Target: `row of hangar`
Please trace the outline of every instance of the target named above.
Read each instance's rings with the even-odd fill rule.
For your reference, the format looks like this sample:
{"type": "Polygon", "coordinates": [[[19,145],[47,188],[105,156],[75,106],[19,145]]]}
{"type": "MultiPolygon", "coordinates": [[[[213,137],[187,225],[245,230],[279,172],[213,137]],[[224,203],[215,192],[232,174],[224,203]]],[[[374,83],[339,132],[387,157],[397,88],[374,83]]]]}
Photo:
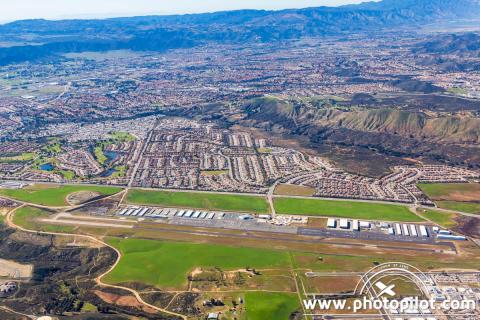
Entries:
{"type": "Polygon", "coordinates": [[[161,218],[174,217],[183,218],[204,219],[223,218],[225,215],[225,213],[203,211],[197,210],[180,209],[164,208],[157,208],[142,207],[138,208],[125,208],[115,213],[119,216],[142,217],[161,218]]]}
{"type": "MultiPolygon", "coordinates": [[[[383,229],[387,231],[389,235],[395,236],[418,237],[426,238],[431,236],[436,235],[437,239],[452,240],[466,240],[466,237],[461,235],[454,235],[451,231],[440,229],[438,226],[428,227],[424,225],[406,224],[397,223],[393,224],[385,223],[380,223],[380,229],[383,229]]],[[[331,229],[354,230],[352,231],[369,230],[372,228],[372,223],[367,221],[329,218],[327,221],[327,227],[331,229]]]]}

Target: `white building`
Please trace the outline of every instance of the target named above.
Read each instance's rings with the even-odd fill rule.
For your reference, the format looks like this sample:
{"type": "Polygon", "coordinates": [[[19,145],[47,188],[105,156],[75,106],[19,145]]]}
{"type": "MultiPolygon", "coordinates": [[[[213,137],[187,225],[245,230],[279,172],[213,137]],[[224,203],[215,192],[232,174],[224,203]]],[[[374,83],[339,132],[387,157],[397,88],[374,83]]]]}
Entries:
{"type": "Polygon", "coordinates": [[[337,224],[335,219],[331,218],[329,218],[327,222],[327,227],[330,228],[336,228],[336,224],[337,224]]]}

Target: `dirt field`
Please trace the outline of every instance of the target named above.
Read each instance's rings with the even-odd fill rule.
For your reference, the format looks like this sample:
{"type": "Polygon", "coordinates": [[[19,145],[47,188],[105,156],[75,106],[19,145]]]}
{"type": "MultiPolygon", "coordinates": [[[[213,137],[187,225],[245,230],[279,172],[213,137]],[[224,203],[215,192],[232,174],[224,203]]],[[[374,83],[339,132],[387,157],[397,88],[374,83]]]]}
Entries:
{"type": "Polygon", "coordinates": [[[147,307],[146,307],[141,303],[133,296],[122,296],[98,290],[95,290],[94,293],[100,298],[104,301],[110,304],[115,304],[121,306],[133,307],[142,309],[144,311],[153,314],[158,312],[154,309],[147,307]]]}
{"type": "Polygon", "coordinates": [[[33,269],[33,265],[26,265],[7,260],[1,259],[0,260],[0,277],[5,277],[26,278],[30,278],[32,274],[33,269]]]}
{"type": "Polygon", "coordinates": [[[274,195],[282,195],[301,196],[313,196],[315,193],[315,189],[313,188],[302,186],[286,184],[279,184],[275,189],[274,195]]]}
{"type": "Polygon", "coordinates": [[[72,205],[77,205],[88,201],[101,195],[100,193],[91,191],[78,191],[80,192],[75,192],[68,195],[66,199],[67,202],[72,205]]]}
{"type": "Polygon", "coordinates": [[[327,228],[327,225],[328,219],[324,218],[317,218],[309,217],[308,222],[308,227],[317,228],[327,228]]]}
{"type": "Polygon", "coordinates": [[[305,277],[302,280],[305,286],[310,292],[314,293],[329,294],[333,294],[353,292],[356,286],[360,279],[360,276],[321,276],[317,277],[313,277],[309,278],[305,277]]]}

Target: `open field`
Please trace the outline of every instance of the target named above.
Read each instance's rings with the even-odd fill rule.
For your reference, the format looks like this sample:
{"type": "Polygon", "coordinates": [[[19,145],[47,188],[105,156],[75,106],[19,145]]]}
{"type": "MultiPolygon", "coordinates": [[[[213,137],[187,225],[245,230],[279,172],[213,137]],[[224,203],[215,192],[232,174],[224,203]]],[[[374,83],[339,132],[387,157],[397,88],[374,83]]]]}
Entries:
{"type": "Polygon", "coordinates": [[[479,201],[480,197],[480,184],[472,183],[440,183],[436,184],[419,184],[420,189],[432,199],[434,200],[457,201],[465,202],[472,201],[479,201]]]}
{"type": "Polygon", "coordinates": [[[457,211],[465,212],[467,213],[480,214],[480,202],[468,202],[446,201],[436,201],[437,205],[441,208],[457,211]]]}
{"type": "Polygon", "coordinates": [[[102,195],[110,195],[121,191],[123,189],[115,187],[95,186],[71,185],[62,185],[60,186],[36,184],[36,185],[29,186],[22,189],[0,189],[0,194],[10,198],[35,204],[49,206],[66,206],[69,204],[66,200],[67,196],[72,193],[82,191],[88,191],[97,192],[102,195]]]}
{"type": "Polygon", "coordinates": [[[99,145],[94,148],[94,152],[96,160],[97,160],[100,165],[104,165],[104,163],[108,160],[103,151],[103,147],[99,145]]]}
{"type": "Polygon", "coordinates": [[[411,212],[406,206],[375,203],[348,201],[324,200],[316,199],[280,198],[275,198],[275,208],[277,213],[284,214],[340,217],[361,219],[410,222],[419,222],[423,220],[411,212]]]}
{"type": "Polygon", "coordinates": [[[296,292],[294,280],[289,269],[273,270],[262,270],[258,274],[245,270],[240,269],[232,271],[226,271],[213,268],[203,268],[194,270],[193,280],[190,284],[191,290],[203,292],[208,291],[236,291],[240,292],[245,291],[259,290],[277,292],[277,291],[286,292],[296,292]]]}
{"type": "Polygon", "coordinates": [[[458,215],[451,213],[438,211],[433,209],[417,209],[417,212],[422,216],[431,221],[432,221],[445,228],[452,228],[457,225],[456,224],[455,219],[458,215]]]}
{"type": "Polygon", "coordinates": [[[8,162],[6,163],[15,162],[21,162],[33,160],[37,155],[33,152],[24,152],[26,153],[22,153],[19,155],[3,157],[0,157],[0,162],[8,162]]]}
{"type": "Polygon", "coordinates": [[[200,267],[208,268],[217,267],[223,270],[234,270],[248,267],[257,268],[287,268],[290,263],[288,253],[276,250],[260,249],[219,245],[187,243],[133,239],[122,240],[117,238],[112,238],[107,241],[120,250],[123,256],[116,268],[106,277],[106,281],[113,283],[136,281],[141,282],[162,288],[168,287],[173,288],[185,287],[187,280],[187,274],[200,267]]]}
{"type": "Polygon", "coordinates": [[[118,143],[132,141],[136,140],[136,137],[131,134],[127,132],[121,132],[115,131],[117,132],[112,132],[110,135],[114,143],[118,143]]]}
{"type": "Polygon", "coordinates": [[[129,191],[126,197],[126,201],[133,204],[156,205],[179,207],[197,208],[202,209],[261,213],[266,213],[270,210],[264,197],[241,195],[206,193],[184,192],[162,191],[154,191],[133,189],[129,191]]]}
{"type": "Polygon", "coordinates": [[[247,292],[245,295],[245,300],[247,316],[247,320],[263,320],[267,319],[284,320],[290,319],[290,315],[301,308],[297,295],[293,293],[279,293],[257,292],[247,292]]]}
{"type": "Polygon", "coordinates": [[[443,184],[419,184],[419,186],[423,192],[429,196],[440,208],[471,213],[476,213],[480,214],[480,184],[476,183],[445,183],[443,184]]]}
{"type": "Polygon", "coordinates": [[[277,195],[283,195],[304,196],[312,196],[314,195],[316,191],[314,188],[296,185],[286,184],[279,184],[275,189],[274,194],[277,195]]]}
{"type": "Polygon", "coordinates": [[[357,283],[359,282],[361,276],[351,275],[346,275],[324,276],[308,277],[304,274],[300,274],[300,278],[304,286],[307,293],[314,293],[331,294],[347,292],[353,292],[357,283]]]}
{"type": "Polygon", "coordinates": [[[331,254],[305,253],[293,252],[292,255],[294,263],[294,267],[298,269],[304,269],[313,270],[317,272],[348,272],[365,271],[373,267],[377,263],[387,262],[389,260],[382,257],[369,256],[356,254],[331,254]]]}
{"type": "Polygon", "coordinates": [[[39,223],[36,219],[48,217],[51,213],[51,212],[38,208],[26,206],[18,209],[15,213],[13,217],[13,223],[24,228],[32,230],[37,230],[51,232],[73,232],[74,228],[73,226],[50,225],[50,224],[39,223]]]}
{"type": "Polygon", "coordinates": [[[225,174],[228,174],[229,171],[227,170],[202,170],[200,173],[201,175],[206,176],[213,176],[225,174]]]}

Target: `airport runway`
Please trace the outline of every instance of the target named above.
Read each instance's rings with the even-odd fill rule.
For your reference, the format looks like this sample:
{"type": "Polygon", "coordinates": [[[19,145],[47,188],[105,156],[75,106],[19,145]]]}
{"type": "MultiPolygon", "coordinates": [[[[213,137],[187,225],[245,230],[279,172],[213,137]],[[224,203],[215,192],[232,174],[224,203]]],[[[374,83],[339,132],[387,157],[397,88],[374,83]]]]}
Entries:
{"type": "MultiPolygon", "coordinates": [[[[380,249],[413,251],[420,252],[438,253],[438,250],[435,249],[419,248],[403,246],[387,245],[364,244],[360,243],[350,243],[338,242],[322,239],[294,239],[291,237],[272,237],[246,233],[247,234],[234,234],[218,232],[214,232],[191,230],[183,230],[158,227],[148,227],[136,225],[132,228],[140,230],[158,231],[178,233],[209,236],[220,237],[218,236],[225,237],[247,239],[251,239],[273,241],[280,241],[302,243],[311,243],[313,244],[318,243],[335,245],[339,246],[356,247],[375,247],[380,249]]],[[[450,250],[452,249],[449,245],[450,250]]]]}

